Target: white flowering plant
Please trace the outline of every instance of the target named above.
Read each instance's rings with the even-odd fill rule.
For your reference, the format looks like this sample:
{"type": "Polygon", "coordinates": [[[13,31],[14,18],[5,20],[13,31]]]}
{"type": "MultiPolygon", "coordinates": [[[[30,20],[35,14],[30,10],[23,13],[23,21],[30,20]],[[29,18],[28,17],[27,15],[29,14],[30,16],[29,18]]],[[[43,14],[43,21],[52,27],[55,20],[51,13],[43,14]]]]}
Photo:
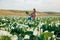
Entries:
{"type": "MultiPolygon", "coordinates": [[[[28,17],[0,17],[0,29],[4,28],[6,32],[7,31],[10,32],[12,34],[17,35],[18,39],[21,37],[23,40],[24,38],[27,39],[26,35],[28,35],[28,39],[35,40],[41,40],[39,39],[44,40],[46,38],[46,39],[50,39],[48,38],[50,35],[49,36],[45,35],[47,34],[51,33],[53,30],[55,34],[53,34],[58,36],[59,31],[60,33],[60,17],[37,17],[36,20],[32,21],[28,20],[28,17]],[[50,32],[45,34],[46,30],[47,30],[48,32],[50,32]],[[44,37],[44,35],[47,36],[47,37],[44,37]],[[8,28],[8,30],[5,29],[8,28]],[[56,31],[57,33],[57,34],[55,33],[56,31]],[[21,34],[21,36],[18,35],[21,34]],[[41,31],[41,29],[42,29],[42,30],[41,31]]],[[[52,37],[53,36],[51,36],[51,37],[52,37]]]]}

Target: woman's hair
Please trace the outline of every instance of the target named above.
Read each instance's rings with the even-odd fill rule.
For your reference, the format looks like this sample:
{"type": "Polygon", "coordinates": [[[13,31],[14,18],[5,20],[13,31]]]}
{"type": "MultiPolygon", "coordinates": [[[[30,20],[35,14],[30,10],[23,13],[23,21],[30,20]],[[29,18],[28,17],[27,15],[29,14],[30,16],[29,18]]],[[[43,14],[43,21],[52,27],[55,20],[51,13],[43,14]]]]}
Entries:
{"type": "Polygon", "coordinates": [[[36,11],[35,7],[34,9],[33,9],[35,13],[36,11]]]}

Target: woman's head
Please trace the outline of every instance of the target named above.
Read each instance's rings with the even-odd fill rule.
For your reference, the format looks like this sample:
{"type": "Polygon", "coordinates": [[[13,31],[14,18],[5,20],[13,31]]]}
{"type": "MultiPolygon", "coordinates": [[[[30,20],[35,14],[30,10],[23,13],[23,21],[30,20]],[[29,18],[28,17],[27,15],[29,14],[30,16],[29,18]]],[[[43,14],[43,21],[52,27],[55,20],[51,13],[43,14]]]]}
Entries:
{"type": "Polygon", "coordinates": [[[36,12],[36,10],[37,9],[33,8],[33,11],[36,12]]]}

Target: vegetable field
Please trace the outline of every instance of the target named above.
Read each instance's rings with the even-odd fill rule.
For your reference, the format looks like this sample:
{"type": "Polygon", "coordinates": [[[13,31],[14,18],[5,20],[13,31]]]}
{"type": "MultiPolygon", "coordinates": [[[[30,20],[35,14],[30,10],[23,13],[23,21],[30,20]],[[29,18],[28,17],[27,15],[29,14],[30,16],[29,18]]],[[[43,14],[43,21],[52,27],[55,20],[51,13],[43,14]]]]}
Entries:
{"type": "Polygon", "coordinates": [[[28,20],[28,18],[29,17],[25,16],[11,17],[3,16],[5,17],[0,17],[0,39],[3,40],[9,40],[7,39],[12,40],[60,40],[60,16],[54,17],[56,16],[48,17],[50,16],[46,17],[40,17],[40,16],[35,18],[37,19],[33,21],[32,20],[28,20]]]}

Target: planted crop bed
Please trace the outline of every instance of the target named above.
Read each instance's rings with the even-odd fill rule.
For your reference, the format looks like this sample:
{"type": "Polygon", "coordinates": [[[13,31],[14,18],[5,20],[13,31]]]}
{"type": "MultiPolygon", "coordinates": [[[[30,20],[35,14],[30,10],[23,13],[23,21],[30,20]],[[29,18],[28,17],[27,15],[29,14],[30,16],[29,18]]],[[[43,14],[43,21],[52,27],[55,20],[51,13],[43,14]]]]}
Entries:
{"type": "MultiPolygon", "coordinates": [[[[60,17],[37,17],[36,20],[33,21],[32,20],[28,20],[28,17],[0,17],[0,30],[1,30],[5,32],[6,31],[6,33],[4,33],[3,32],[1,33],[0,36],[9,36],[7,37],[6,40],[8,39],[8,37],[12,38],[10,40],[55,40],[56,39],[56,40],[60,40],[59,38],[60,38],[60,17]],[[16,37],[17,39],[13,39],[12,36],[16,35],[16,37]],[[6,34],[9,32],[9,35],[6,34]],[[3,33],[3,34],[2,33],[3,33]],[[4,35],[3,34],[4,34],[4,35]],[[11,36],[10,36],[11,35],[11,36]]],[[[1,32],[1,31],[0,31],[1,32]]],[[[2,39],[3,39],[3,38],[2,39]]],[[[5,39],[5,38],[4,38],[5,39]]]]}

